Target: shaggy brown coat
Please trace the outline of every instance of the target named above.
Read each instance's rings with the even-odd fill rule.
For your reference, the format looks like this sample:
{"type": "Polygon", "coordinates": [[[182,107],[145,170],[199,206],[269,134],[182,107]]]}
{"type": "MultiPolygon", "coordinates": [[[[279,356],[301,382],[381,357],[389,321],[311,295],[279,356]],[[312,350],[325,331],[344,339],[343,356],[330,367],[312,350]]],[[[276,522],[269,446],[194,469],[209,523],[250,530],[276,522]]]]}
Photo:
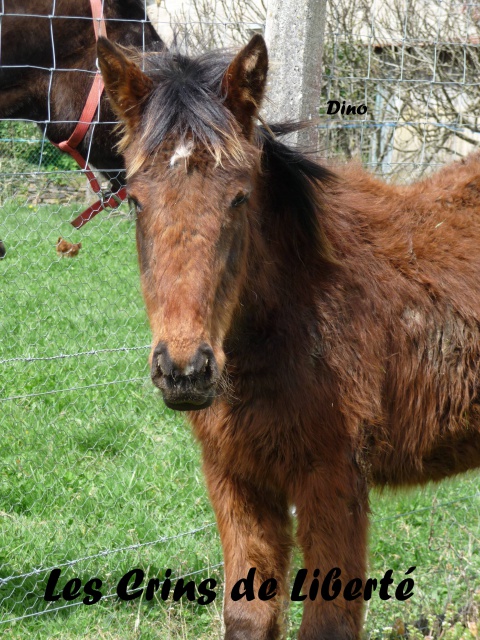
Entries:
{"type": "MultiPolygon", "coordinates": [[[[293,539],[290,505],[296,505],[297,538],[308,573],[305,594],[317,568],[322,578],[334,567],[341,568],[343,585],[354,578],[365,580],[369,487],[424,484],[480,465],[480,427],[478,397],[480,354],[480,157],[476,154],[412,186],[388,186],[355,165],[327,170],[281,144],[270,131],[253,126],[267,80],[267,52],[262,38],[258,35],[232,60],[170,56],[144,73],[117,47],[103,40],[99,44],[99,61],[113,107],[125,123],[129,193],[138,204],[137,239],[143,290],[153,334],[152,377],[170,407],[186,409],[202,447],[205,476],[218,523],[225,557],[225,638],[229,640],[275,640],[281,636],[282,598],[288,599],[287,578],[293,539]],[[234,601],[230,596],[234,583],[245,576],[256,566],[255,588],[270,577],[278,582],[275,598],[234,601]]],[[[360,638],[363,598],[326,600],[321,597],[305,600],[300,640],[350,640],[360,638]]]]}

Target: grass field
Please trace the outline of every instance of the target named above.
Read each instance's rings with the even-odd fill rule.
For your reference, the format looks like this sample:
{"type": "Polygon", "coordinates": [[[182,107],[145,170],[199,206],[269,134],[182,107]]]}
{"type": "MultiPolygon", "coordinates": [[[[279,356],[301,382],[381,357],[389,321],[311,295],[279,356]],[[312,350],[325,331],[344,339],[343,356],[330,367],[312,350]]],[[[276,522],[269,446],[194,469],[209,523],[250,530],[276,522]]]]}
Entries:
{"type": "MultiPolygon", "coordinates": [[[[7,256],[0,264],[0,423],[0,635],[10,638],[208,639],[221,637],[221,553],[212,512],[203,486],[198,449],[184,421],[165,408],[149,380],[147,360],[150,337],[140,293],[134,242],[134,222],[127,216],[100,215],[79,232],[67,225],[79,207],[30,207],[12,199],[2,206],[0,235],[7,247],[7,256]],[[168,567],[174,576],[190,575],[197,584],[208,576],[218,580],[217,599],[208,606],[168,599],[121,601],[115,595],[115,585],[126,572],[139,566],[148,577],[163,577],[168,567]],[[102,599],[91,607],[81,604],[84,594],[71,601],[45,602],[43,598],[50,571],[60,566],[59,590],[74,576],[84,584],[93,577],[102,579],[102,599]],[[58,259],[54,246],[59,235],[84,245],[77,259],[58,259]]],[[[371,600],[367,611],[366,638],[398,638],[406,626],[410,637],[476,638],[480,603],[479,476],[473,475],[410,493],[372,495],[371,576],[379,578],[390,568],[397,584],[411,566],[416,566],[414,596],[406,602],[371,600]],[[414,624],[426,628],[416,632],[414,624]]],[[[295,604],[291,605],[289,638],[295,638],[302,610],[295,604]]],[[[301,568],[301,557],[295,556],[293,573],[301,568]]]]}

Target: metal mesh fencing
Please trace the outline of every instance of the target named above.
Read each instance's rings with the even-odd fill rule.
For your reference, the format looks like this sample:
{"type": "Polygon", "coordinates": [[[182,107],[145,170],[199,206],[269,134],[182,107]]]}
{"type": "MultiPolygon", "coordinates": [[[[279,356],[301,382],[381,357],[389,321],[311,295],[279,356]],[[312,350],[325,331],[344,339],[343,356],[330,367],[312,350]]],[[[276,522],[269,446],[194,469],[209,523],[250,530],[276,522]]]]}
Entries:
{"type": "MultiPolygon", "coordinates": [[[[127,205],[103,212],[77,232],[68,223],[95,199],[78,167],[49,143],[34,123],[0,120],[0,236],[7,253],[0,263],[0,425],[0,632],[11,638],[212,638],[221,636],[221,550],[202,479],[199,452],[184,421],[164,407],[148,376],[150,334],[141,297],[134,242],[134,219],[127,205]],[[170,568],[173,580],[198,581],[212,576],[218,581],[218,599],[208,608],[194,600],[142,596],[131,601],[119,601],[116,590],[121,577],[137,568],[143,570],[142,589],[153,576],[163,583],[170,568]],[[59,236],[83,245],[75,258],[60,258],[54,249],[59,236]],[[101,579],[101,599],[91,606],[84,603],[86,583],[93,578],[101,579]],[[53,600],[45,601],[49,583],[53,600]]],[[[410,180],[472,150],[478,139],[477,121],[480,5],[428,0],[347,3],[342,1],[329,4],[325,40],[323,85],[319,104],[321,155],[326,158],[357,158],[391,180],[410,180]],[[327,113],[329,101],[339,103],[338,113],[327,113]]],[[[379,576],[390,567],[399,575],[415,564],[416,593],[409,603],[371,601],[367,609],[366,626],[368,638],[420,637],[477,638],[480,569],[478,520],[480,503],[475,474],[407,495],[374,495],[370,575],[379,576]]],[[[190,51],[222,45],[239,44],[264,25],[265,6],[260,3],[202,2],[179,5],[148,4],[148,11],[159,32],[190,51]]],[[[292,604],[288,637],[294,638],[302,610],[292,604]]],[[[301,557],[294,557],[294,570],[301,568],[301,557]]]]}
{"type": "Polygon", "coordinates": [[[480,93],[478,79],[480,28],[478,4],[457,2],[453,0],[392,0],[371,3],[361,1],[355,5],[342,1],[331,4],[325,39],[325,70],[324,100],[320,111],[325,120],[321,128],[326,154],[359,159],[384,175],[411,180],[449,160],[464,156],[475,148],[479,140],[478,106],[480,93]],[[367,106],[367,112],[359,115],[348,114],[348,107],[358,107],[367,106]]]}

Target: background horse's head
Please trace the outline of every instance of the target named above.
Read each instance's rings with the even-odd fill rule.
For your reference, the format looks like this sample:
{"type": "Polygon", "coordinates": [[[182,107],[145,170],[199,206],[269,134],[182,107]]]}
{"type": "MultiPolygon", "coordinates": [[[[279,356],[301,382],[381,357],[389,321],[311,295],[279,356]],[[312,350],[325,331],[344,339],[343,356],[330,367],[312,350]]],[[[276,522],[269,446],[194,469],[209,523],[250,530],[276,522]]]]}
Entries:
{"type": "MultiPolygon", "coordinates": [[[[96,42],[91,2],[87,0],[22,0],[3,0],[0,16],[1,24],[0,55],[0,117],[35,121],[51,142],[58,143],[68,140],[85,106],[96,71],[96,42]]],[[[106,98],[102,94],[95,123],[81,139],[77,147],[80,154],[109,179],[115,192],[124,185],[123,161],[115,145],[116,137],[113,113],[106,98]]],[[[165,48],[163,43],[145,14],[144,0],[105,0],[101,3],[108,36],[119,44],[158,50],[165,48]]]]}
{"type": "Polygon", "coordinates": [[[124,124],[123,148],[127,168],[129,196],[137,203],[137,243],[143,291],[153,335],[151,373],[153,381],[162,391],[166,404],[172,408],[184,410],[205,408],[211,404],[225,363],[224,340],[231,325],[245,273],[250,224],[248,213],[254,206],[260,152],[254,142],[254,123],[265,89],[268,61],[265,43],[261,36],[254,36],[248,45],[233,58],[219,52],[190,59],[179,54],[161,53],[133,61],[130,53],[101,38],[98,46],[99,62],[111,104],[124,124]]]}

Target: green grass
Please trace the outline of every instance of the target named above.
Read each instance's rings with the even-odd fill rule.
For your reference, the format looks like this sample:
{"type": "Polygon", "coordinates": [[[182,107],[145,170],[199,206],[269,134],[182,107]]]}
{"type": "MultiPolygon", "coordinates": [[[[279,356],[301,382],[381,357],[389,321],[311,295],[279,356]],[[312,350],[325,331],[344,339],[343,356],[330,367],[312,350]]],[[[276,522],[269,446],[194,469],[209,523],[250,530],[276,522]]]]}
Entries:
{"type": "MultiPolygon", "coordinates": [[[[134,242],[134,222],[127,216],[100,215],[79,232],[68,225],[79,207],[28,207],[9,199],[2,207],[0,234],[9,252],[0,265],[1,308],[0,387],[0,581],[0,633],[9,638],[210,639],[221,635],[221,551],[211,510],[204,488],[198,449],[184,420],[166,409],[148,379],[147,355],[150,336],[140,293],[134,242]],[[150,576],[163,576],[166,568],[172,568],[174,576],[189,575],[197,582],[211,575],[219,581],[218,597],[210,606],[162,600],[123,602],[115,598],[115,585],[123,574],[139,566],[150,576]],[[63,565],[60,586],[76,575],[84,582],[96,576],[103,580],[102,600],[93,606],[64,602],[46,603],[42,598],[51,568],[63,565]],[[84,246],[76,259],[60,259],[55,252],[55,241],[61,235],[84,246]]],[[[387,569],[393,569],[397,584],[409,567],[416,564],[414,597],[405,603],[371,599],[366,626],[368,638],[392,638],[405,624],[414,638],[413,624],[423,618],[438,626],[436,616],[445,616],[443,632],[436,628],[434,637],[471,639],[477,619],[480,565],[478,476],[471,475],[419,491],[372,496],[371,562],[369,576],[380,578],[387,569]]],[[[289,638],[294,638],[300,622],[301,608],[296,604],[291,606],[289,638]]],[[[294,561],[294,574],[302,565],[298,554],[294,561]]]]}

